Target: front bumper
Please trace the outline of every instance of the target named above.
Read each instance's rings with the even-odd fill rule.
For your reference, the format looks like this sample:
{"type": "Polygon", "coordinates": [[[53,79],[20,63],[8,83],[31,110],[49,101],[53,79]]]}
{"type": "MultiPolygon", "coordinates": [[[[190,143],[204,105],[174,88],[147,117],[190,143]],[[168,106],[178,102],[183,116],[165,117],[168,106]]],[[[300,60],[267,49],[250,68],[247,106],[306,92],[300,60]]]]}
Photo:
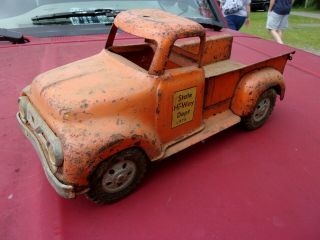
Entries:
{"type": "Polygon", "coordinates": [[[44,170],[48,180],[53,187],[59,195],[65,198],[75,198],[76,194],[76,192],[74,186],[61,183],[54,175],[51,171],[47,161],[46,156],[40,143],[37,137],[34,132],[29,127],[20,117],[19,111],[16,116],[20,126],[23,132],[27,138],[31,141],[35,148],[39,156],[44,170]]]}

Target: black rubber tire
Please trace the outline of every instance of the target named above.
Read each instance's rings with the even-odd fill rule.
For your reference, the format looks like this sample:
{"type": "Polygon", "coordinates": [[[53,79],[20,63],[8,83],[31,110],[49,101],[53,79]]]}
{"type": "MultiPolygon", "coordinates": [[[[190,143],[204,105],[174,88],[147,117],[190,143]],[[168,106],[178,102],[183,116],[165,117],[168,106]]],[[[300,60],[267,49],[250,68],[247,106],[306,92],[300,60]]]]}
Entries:
{"type": "Polygon", "coordinates": [[[276,102],[276,99],[277,95],[275,90],[273,89],[269,89],[262,93],[259,98],[253,111],[250,115],[247,116],[242,118],[242,124],[245,129],[250,130],[254,130],[261,127],[266,121],[270,116],[272,112],[276,102]],[[264,112],[262,118],[257,120],[255,116],[256,111],[259,111],[259,107],[264,102],[268,102],[269,100],[269,105],[266,111],[262,111],[264,112]]]}
{"type": "Polygon", "coordinates": [[[148,159],[144,152],[136,148],[132,148],[119,153],[100,163],[96,169],[93,173],[90,178],[90,190],[86,194],[87,198],[98,204],[102,204],[111,203],[115,202],[123,198],[135,190],[143,178],[147,169],[148,159]],[[103,184],[103,179],[111,167],[124,160],[127,160],[133,163],[136,167],[134,175],[132,180],[125,188],[115,192],[108,192],[104,189],[103,184]]]}

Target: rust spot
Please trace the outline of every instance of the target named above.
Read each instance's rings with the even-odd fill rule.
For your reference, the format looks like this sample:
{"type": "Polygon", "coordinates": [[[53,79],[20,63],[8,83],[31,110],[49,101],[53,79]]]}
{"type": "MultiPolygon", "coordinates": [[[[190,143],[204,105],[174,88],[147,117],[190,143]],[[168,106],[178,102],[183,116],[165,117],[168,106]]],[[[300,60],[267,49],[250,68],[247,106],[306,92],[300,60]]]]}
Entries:
{"type": "Polygon", "coordinates": [[[109,142],[104,146],[100,148],[98,152],[101,153],[115,145],[121,143],[123,140],[124,142],[125,137],[121,134],[114,134],[109,138],[109,142]]]}
{"type": "MultiPolygon", "coordinates": [[[[77,158],[73,158],[75,159],[71,159],[70,162],[72,162],[73,165],[80,165],[81,163],[81,159],[77,158]]],[[[81,155],[77,152],[74,152],[78,155],[81,155]]]]}
{"type": "Polygon", "coordinates": [[[135,140],[141,136],[136,134],[135,134],[133,135],[132,135],[131,139],[134,140],[135,140]]]}
{"type": "Polygon", "coordinates": [[[124,123],[124,121],[118,118],[116,122],[117,125],[123,125],[124,123]]]}
{"type": "Polygon", "coordinates": [[[88,105],[87,100],[82,100],[81,103],[80,108],[83,109],[89,108],[88,107],[88,105]]]}
{"type": "MultiPolygon", "coordinates": [[[[61,108],[59,111],[59,115],[62,115],[66,113],[71,112],[72,109],[70,108],[61,108]]],[[[48,103],[51,104],[51,102],[48,103]]]]}

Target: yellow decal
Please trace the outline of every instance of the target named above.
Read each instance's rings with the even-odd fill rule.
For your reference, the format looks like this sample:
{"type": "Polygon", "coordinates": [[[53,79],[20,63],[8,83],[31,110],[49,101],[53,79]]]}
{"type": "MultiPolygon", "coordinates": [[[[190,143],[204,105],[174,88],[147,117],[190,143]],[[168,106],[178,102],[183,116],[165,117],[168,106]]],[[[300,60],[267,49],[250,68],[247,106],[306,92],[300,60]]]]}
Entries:
{"type": "Polygon", "coordinates": [[[196,95],[196,87],[194,87],[188,89],[176,92],[173,97],[172,124],[172,128],[176,127],[187,122],[192,121],[194,112],[196,95]]]}

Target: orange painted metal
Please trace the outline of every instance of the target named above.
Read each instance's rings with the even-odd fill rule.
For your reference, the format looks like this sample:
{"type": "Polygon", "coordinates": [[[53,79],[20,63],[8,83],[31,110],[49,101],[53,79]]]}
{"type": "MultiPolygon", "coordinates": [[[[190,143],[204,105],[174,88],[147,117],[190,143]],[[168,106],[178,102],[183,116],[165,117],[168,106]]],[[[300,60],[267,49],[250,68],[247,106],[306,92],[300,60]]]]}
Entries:
{"type": "Polygon", "coordinates": [[[262,68],[264,69],[254,71],[247,74],[242,78],[236,90],[235,95],[232,101],[231,108],[234,113],[240,116],[245,116],[252,112],[256,104],[258,97],[265,91],[271,88],[275,88],[277,90],[281,92],[281,96],[283,96],[285,87],[282,74],[278,71],[272,68],[262,68]]]}
{"type": "Polygon", "coordinates": [[[63,164],[55,171],[49,166],[59,181],[80,188],[88,186],[88,178],[100,162],[125,149],[135,147],[142,149],[151,160],[157,160],[166,156],[166,149],[173,153],[185,146],[193,144],[195,139],[199,141],[210,133],[214,134],[238,122],[241,116],[250,113],[259,95],[268,88],[274,87],[283,99],[285,89],[282,71],[290,53],[263,62],[248,66],[230,61],[232,37],[224,33],[218,33],[206,40],[204,27],[187,19],[157,10],[145,10],[123,11],[116,17],[104,50],[94,56],[60,67],[39,75],[23,93],[29,100],[39,114],[61,142],[63,153],[63,164]],[[144,43],[131,45],[114,45],[117,28],[145,39],[144,43]],[[225,112],[220,118],[212,119],[212,115],[225,112]],[[194,139],[185,144],[180,143],[190,137],[194,139]],[[178,143],[177,148],[173,147],[178,143]],[[209,126],[211,122],[214,126],[209,126]]]}
{"type": "MultiPolygon", "coordinates": [[[[229,59],[231,55],[232,42],[233,40],[232,36],[228,34],[222,33],[218,35],[213,35],[206,38],[206,41],[205,46],[203,51],[202,64],[203,65],[211,64],[217,62],[229,59]]],[[[199,46],[199,39],[195,38],[189,38],[189,40],[185,40],[185,41],[178,40],[175,44],[177,46],[195,54],[198,52],[199,46]]]]}
{"type": "MultiPolygon", "coordinates": [[[[166,143],[174,140],[191,132],[195,129],[199,128],[202,123],[202,118],[204,90],[204,73],[202,69],[194,66],[168,70],[162,77],[157,88],[158,102],[157,110],[156,127],[159,137],[163,143],[166,143]],[[174,94],[178,92],[178,97],[182,97],[186,94],[179,94],[180,90],[190,89],[196,87],[195,98],[190,100],[194,109],[192,116],[192,120],[176,127],[172,127],[172,113],[174,109],[180,107],[179,104],[174,105],[173,98],[174,94]]],[[[181,110],[181,114],[185,113],[181,110]]]]}
{"type": "MultiPolygon", "coordinates": [[[[159,10],[153,9],[142,9],[138,10],[130,10],[121,12],[115,19],[113,29],[115,26],[126,32],[146,39],[150,39],[157,45],[154,58],[158,60],[152,62],[149,71],[150,74],[159,75],[163,73],[167,58],[172,45],[177,39],[193,37],[200,37],[200,44],[198,53],[196,56],[200,64],[203,52],[205,37],[205,30],[201,25],[195,22],[173,14],[159,10]]],[[[108,40],[107,47],[112,45],[112,40],[108,40]]],[[[114,39],[114,35],[110,37],[114,39]]]]}
{"type": "Polygon", "coordinates": [[[121,150],[133,146],[138,146],[144,149],[149,156],[158,155],[161,148],[159,139],[154,128],[155,112],[157,106],[156,97],[156,86],[158,81],[149,75],[146,71],[142,71],[134,64],[111,52],[103,50],[100,54],[50,71],[37,77],[31,85],[30,91],[25,93],[49,126],[61,140],[63,145],[64,161],[59,178],[64,182],[79,185],[87,185],[87,177],[100,161],[121,150]],[[107,68],[108,64],[111,68],[107,68]]]}

